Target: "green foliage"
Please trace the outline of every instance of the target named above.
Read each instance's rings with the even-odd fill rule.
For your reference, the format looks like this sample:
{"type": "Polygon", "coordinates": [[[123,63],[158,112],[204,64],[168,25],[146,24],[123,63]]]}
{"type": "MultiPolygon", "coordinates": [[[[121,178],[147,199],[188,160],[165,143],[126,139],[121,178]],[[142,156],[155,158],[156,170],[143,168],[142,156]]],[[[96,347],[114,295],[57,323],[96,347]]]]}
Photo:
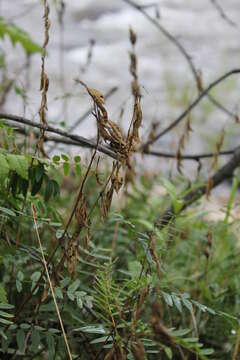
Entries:
{"type": "MultiPolygon", "coordinates": [[[[87,249],[83,245],[86,234],[82,231],[78,240],[78,254],[75,275],[72,279],[68,272],[66,262],[56,276],[54,267],[50,265],[49,270],[65,329],[75,335],[69,340],[73,354],[78,355],[78,348],[87,340],[92,351],[104,358],[113,349],[124,351],[129,359],[135,359],[137,348],[141,349],[146,359],[181,359],[183,355],[190,360],[193,354],[200,359],[214,358],[221,359],[231,356],[238,329],[239,299],[240,291],[238,276],[239,272],[237,242],[234,232],[234,226],[229,223],[230,215],[236,190],[236,182],[226,211],[228,222],[209,223],[206,219],[206,213],[191,210],[182,215],[178,215],[187,186],[183,178],[173,183],[163,178],[141,176],[138,181],[125,196],[125,202],[120,211],[113,208],[105,222],[101,220],[100,204],[91,213],[91,236],[87,249]],[[155,226],[156,214],[170,203],[175,203],[175,222],[159,231],[155,226]],[[159,184],[163,185],[169,196],[154,196],[159,184]]],[[[2,196],[0,203],[2,257],[0,267],[0,293],[1,351],[9,355],[15,350],[19,355],[28,354],[32,356],[41,350],[50,358],[66,359],[66,350],[46,276],[43,272],[42,259],[33,230],[31,203],[35,206],[38,215],[37,224],[46,258],[51,255],[57,241],[61,241],[74,197],[74,192],[65,189],[66,173],[70,182],[70,189],[77,189],[82,178],[77,167],[84,173],[86,167],[79,155],[72,157],[65,153],[54,155],[52,159],[46,160],[24,154],[20,147],[10,150],[15,141],[16,134],[10,130],[12,140],[0,151],[2,196]],[[13,315],[21,305],[21,296],[32,293],[30,300],[13,322],[13,315]],[[42,299],[35,321],[32,317],[31,307],[42,299]]],[[[104,169],[96,180],[96,171],[91,172],[86,185],[88,197],[88,212],[95,203],[101,185],[97,182],[106,178],[104,169]]],[[[55,264],[60,263],[68,243],[62,242],[62,246],[57,248],[55,255],[55,264]]],[[[2,136],[9,131],[6,125],[1,124],[2,136]]],[[[74,235],[73,225],[68,231],[69,240],[74,235]]],[[[88,352],[83,350],[83,358],[88,358],[88,352]]]]}
{"type": "MultiPolygon", "coordinates": [[[[167,359],[232,359],[239,329],[240,297],[239,272],[238,221],[231,222],[231,212],[233,208],[239,182],[239,172],[235,178],[223,221],[209,222],[206,212],[199,211],[197,206],[181,214],[184,196],[190,191],[188,180],[182,177],[171,180],[161,175],[140,175],[124,189],[122,201],[114,198],[112,207],[106,211],[106,204],[112,193],[111,181],[115,187],[113,175],[109,170],[109,163],[94,161],[90,170],[82,155],[71,155],[65,152],[56,153],[51,159],[43,159],[37,147],[27,144],[17,135],[12,127],[0,121],[0,242],[1,246],[0,269],[0,358],[68,359],[65,342],[46,274],[42,255],[38,242],[40,238],[64,328],[68,339],[73,358],[148,360],[167,359]],[[171,203],[174,211],[173,221],[162,229],[156,225],[160,215],[171,203]],[[33,218],[33,209],[36,210],[36,230],[33,218]],[[76,204],[76,197],[81,200],[76,204]]],[[[0,18],[0,38],[8,36],[13,44],[19,43],[28,55],[43,50],[22,30],[0,18]]],[[[185,104],[189,93],[185,91],[176,98],[171,102],[185,104]]],[[[25,92],[15,84],[14,91],[25,101],[25,92]]],[[[5,70],[4,58],[0,59],[0,69],[5,70]]],[[[197,181],[195,189],[201,185],[197,181]]]]}
{"type": "MultiPolygon", "coordinates": [[[[88,249],[83,247],[84,233],[78,238],[78,255],[75,278],[69,276],[66,265],[56,274],[54,266],[48,266],[65,328],[74,336],[69,337],[73,355],[78,357],[80,348],[84,359],[88,359],[88,350],[83,347],[86,341],[91,351],[102,359],[114,348],[125,351],[128,359],[137,359],[134,346],[142,346],[146,359],[187,359],[198,358],[204,360],[208,358],[222,359],[231,358],[238,328],[239,300],[239,270],[237,239],[234,233],[234,226],[223,220],[212,224],[197,209],[187,212],[182,216],[178,215],[183,194],[179,189],[185,188],[184,182],[179,186],[163,179],[142,177],[125,198],[125,204],[119,212],[115,208],[103,223],[98,211],[94,211],[91,220],[93,229],[88,249]],[[154,226],[156,215],[171,200],[175,205],[175,222],[160,231],[154,226]],[[155,197],[155,188],[163,183],[171,199],[166,200],[165,196],[155,197]],[[159,277],[155,254],[159,260],[161,274],[159,277]],[[153,253],[153,235],[155,240],[153,253]]],[[[9,169],[1,184],[3,197],[0,202],[1,231],[2,253],[0,299],[3,303],[0,307],[0,334],[2,338],[1,351],[8,357],[15,351],[18,356],[35,356],[41,350],[48,359],[67,359],[66,352],[54,305],[45,274],[41,279],[42,261],[32,228],[31,205],[33,201],[38,213],[38,227],[46,256],[50,256],[58,239],[61,241],[68,216],[62,213],[63,208],[68,215],[74,194],[65,190],[63,185],[59,197],[59,184],[64,184],[65,176],[70,173],[73,179],[70,185],[73,189],[78,176],[75,167],[80,161],[65,154],[55,155],[52,161],[12,154],[3,151],[1,154],[9,169]],[[7,297],[17,310],[21,304],[19,295],[31,294],[31,300],[13,322],[13,310],[7,303],[7,297]],[[18,248],[14,242],[19,232],[20,223],[22,230],[18,248]],[[32,309],[37,302],[39,306],[37,314],[33,318],[32,309]],[[19,167],[19,156],[26,166],[19,167]],[[26,199],[25,209],[21,210],[25,195],[26,199]],[[24,181],[29,182],[26,190],[24,181]]],[[[98,195],[96,178],[92,173],[87,184],[89,210],[98,195]]],[[[62,251],[67,249],[67,241],[56,251],[55,260],[56,265],[62,260],[62,251]]],[[[73,236],[74,227],[69,227],[68,240],[73,236]]],[[[228,220],[233,200],[229,203],[228,220]]]]}
{"type": "Polygon", "coordinates": [[[39,53],[43,52],[41,46],[34,42],[27,33],[20,28],[15,25],[11,23],[7,23],[1,16],[0,18],[0,38],[4,38],[7,35],[11,41],[11,42],[14,46],[17,42],[18,43],[22,46],[24,50],[27,54],[39,53]]]}

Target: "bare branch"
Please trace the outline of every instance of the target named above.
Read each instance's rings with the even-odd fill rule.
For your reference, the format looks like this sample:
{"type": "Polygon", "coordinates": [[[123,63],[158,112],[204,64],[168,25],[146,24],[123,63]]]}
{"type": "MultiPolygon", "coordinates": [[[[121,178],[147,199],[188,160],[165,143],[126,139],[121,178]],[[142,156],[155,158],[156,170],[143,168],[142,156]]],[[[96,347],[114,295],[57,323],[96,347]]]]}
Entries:
{"type": "MultiPolygon", "coordinates": [[[[54,133],[70,139],[78,143],[80,146],[93,149],[96,149],[97,145],[97,143],[93,141],[87,139],[81,136],[67,133],[67,132],[62,130],[58,128],[55,128],[49,125],[44,126],[44,125],[35,122],[27,119],[23,117],[9,114],[0,113],[0,119],[5,119],[30,126],[36,128],[44,130],[44,131],[54,133]]],[[[118,160],[118,158],[117,154],[107,147],[103,145],[98,145],[98,151],[103,153],[113,158],[114,159],[118,160]]]]}
{"type": "Polygon", "coordinates": [[[142,13],[155,27],[159,29],[162,34],[176,46],[183,55],[187,61],[196,80],[198,77],[198,73],[194,65],[190,55],[187,52],[180,42],[160,24],[157,20],[153,18],[144,10],[143,6],[139,5],[133,1],[131,0],[122,0],[134,8],[142,13]]]}
{"type": "Polygon", "coordinates": [[[234,27],[237,27],[237,24],[228,17],[223,9],[217,1],[218,0],[210,0],[210,1],[212,4],[216,9],[221,17],[230,25],[234,27]]]}
{"type": "MultiPolygon", "coordinates": [[[[72,131],[76,129],[77,127],[78,126],[83,123],[83,122],[92,112],[92,108],[89,109],[73,123],[69,129],[69,131],[72,131]]],[[[105,95],[104,93],[104,98],[107,99],[113,95],[118,89],[117,87],[112,87],[105,95]]]]}
{"type": "MultiPolygon", "coordinates": [[[[48,136],[50,135],[44,137],[44,142],[52,142],[60,144],[68,145],[73,146],[81,146],[79,142],[62,137],[56,136],[48,136]]],[[[181,159],[184,160],[198,161],[201,159],[205,159],[214,157],[217,154],[213,152],[211,153],[207,153],[191,154],[182,154],[181,159]]],[[[176,159],[176,154],[174,153],[164,152],[156,150],[145,150],[143,153],[146,155],[159,157],[166,158],[176,159]]],[[[234,149],[222,151],[219,152],[218,156],[228,156],[232,155],[235,151],[235,147],[234,149]]],[[[17,130],[16,131],[23,135],[29,135],[28,131],[24,128],[20,126],[15,126],[13,127],[17,130]]]]}
{"type": "MultiPolygon", "coordinates": [[[[178,39],[174,36],[159,23],[156,19],[152,17],[145,11],[143,6],[136,3],[132,0],[122,0],[134,8],[142,13],[142,15],[146,17],[164,36],[177,47],[180,52],[186,60],[189,65],[190,68],[195,80],[196,84],[198,90],[200,90],[200,86],[199,82],[201,81],[198,70],[196,68],[193,62],[191,57],[186,50],[182,45],[178,39]]],[[[235,118],[235,116],[232,112],[227,109],[215,99],[211,96],[208,95],[209,100],[217,107],[222,111],[227,114],[233,118],[235,118]]]]}
{"type": "MultiPolygon", "coordinates": [[[[201,159],[205,159],[214,157],[217,154],[215,153],[201,153],[199,154],[192,155],[188,154],[182,154],[181,156],[181,160],[187,160],[198,161],[201,159]]],[[[176,159],[176,154],[172,153],[156,151],[152,150],[153,151],[145,152],[143,154],[155,156],[157,157],[168,158],[176,159]]],[[[221,156],[226,156],[233,155],[236,149],[231,149],[233,150],[220,151],[218,155],[221,156]]]]}
{"type": "MultiPolygon", "coordinates": [[[[168,126],[157,135],[156,135],[154,139],[150,140],[143,145],[142,146],[146,148],[147,146],[151,145],[157,141],[160,138],[170,131],[180,123],[189,113],[192,109],[196,107],[201,100],[206,96],[207,96],[210,91],[224,80],[233,75],[240,73],[240,69],[233,69],[220,77],[213,82],[204,90],[201,93],[190,105],[184,112],[180,115],[168,126]]],[[[237,116],[235,116],[235,119],[238,120],[237,116]]]]}

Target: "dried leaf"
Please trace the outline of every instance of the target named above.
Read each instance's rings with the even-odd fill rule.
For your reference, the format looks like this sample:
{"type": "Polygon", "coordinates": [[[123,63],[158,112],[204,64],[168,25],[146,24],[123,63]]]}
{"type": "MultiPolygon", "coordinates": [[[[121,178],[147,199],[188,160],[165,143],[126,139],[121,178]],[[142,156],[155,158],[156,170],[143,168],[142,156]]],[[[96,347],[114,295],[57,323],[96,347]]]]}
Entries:
{"type": "Polygon", "coordinates": [[[136,146],[140,141],[139,134],[139,129],[142,123],[142,112],[139,98],[136,98],[135,101],[133,114],[132,123],[132,131],[131,134],[130,132],[127,140],[127,144],[129,151],[129,155],[135,150],[136,146]]]}
{"type": "Polygon", "coordinates": [[[200,172],[202,168],[202,163],[200,159],[196,160],[198,161],[197,176],[197,178],[200,174],[200,172]]]}
{"type": "Polygon", "coordinates": [[[87,88],[88,90],[89,95],[91,96],[93,100],[98,104],[96,105],[104,105],[105,99],[104,101],[104,96],[97,90],[93,88],[87,88]]]}
{"type": "Polygon", "coordinates": [[[89,88],[82,80],[76,79],[74,80],[79,83],[83,86],[84,86],[87,91],[95,103],[99,106],[100,106],[104,105],[105,99],[104,101],[104,97],[97,89],[91,88],[89,88]]]}
{"type": "Polygon", "coordinates": [[[123,177],[119,174],[119,170],[113,180],[113,186],[116,193],[118,193],[123,184],[123,177]]]}
{"type": "Polygon", "coordinates": [[[133,76],[135,80],[137,77],[136,71],[137,67],[137,59],[135,54],[136,53],[130,52],[130,72],[133,76]]]}
{"type": "Polygon", "coordinates": [[[133,80],[131,84],[132,90],[132,94],[136,97],[141,97],[141,93],[139,85],[137,81],[137,78],[133,80]]]}

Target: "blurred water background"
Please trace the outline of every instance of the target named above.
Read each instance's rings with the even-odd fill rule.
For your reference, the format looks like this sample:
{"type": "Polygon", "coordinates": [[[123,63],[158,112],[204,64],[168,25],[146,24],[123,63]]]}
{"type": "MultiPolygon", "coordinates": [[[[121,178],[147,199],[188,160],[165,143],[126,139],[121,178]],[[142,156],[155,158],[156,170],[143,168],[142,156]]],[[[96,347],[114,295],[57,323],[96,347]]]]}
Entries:
{"type": "MultiPolygon", "coordinates": [[[[198,94],[192,74],[186,61],[177,48],[137,11],[121,0],[66,0],[62,26],[60,26],[54,1],[49,0],[51,25],[46,68],[50,81],[48,97],[48,121],[56,125],[64,121],[68,129],[92,104],[84,89],[74,83],[74,78],[79,77],[88,84],[104,93],[114,86],[118,86],[118,90],[107,102],[107,107],[112,119],[118,120],[122,108],[124,108],[123,125],[126,128],[131,116],[132,102],[130,86],[131,78],[129,71],[129,55],[130,47],[128,31],[131,25],[139,37],[136,48],[138,60],[139,80],[142,90],[143,123],[142,136],[146,138],[152,122],[159,122],[159,131],[173,120],[198,94]],[[91,62],[86,67],[89,44],[94,39],[91,62]]],[[[160,16],[159,22],[181,42],[191,57],[197,69],[201,72],[203,83],[206,86],[222,74],[240,65],[240,28],[238,24],[240,17],[240,0],[218,0],[232,24],[222,18],[210,0],[160,0],[155,2],[160,16]]],[[[192,135],[185,147],[186,153],[193,153],[213,150],[222,128],[226,131],[224,149],[238,145],[239,125],[205,99],[191,115],[192,135]]],[[[21,97],[12,92],[4,107],[5,111],[37,120],[41,97],[39,90],[39,82],[41,66],[41,58],[39,54],[31,56],[29,69],[21,71],[17,78],[17,85],[26,90],[27,98],[25,106],[21,97]]],[[[26,30],[37,43],[42,44],[44,35],[43,26],[43,9],[42,2],[38,0],[0,0],[1,16],[26,30]]],[[[230,78],[213,91],[213,95],[231,111],[237,114],[240,99],[239,86],[239,77],[235,76],[230,78]]],[[[1,45],[7,52],[7,62],[9,75],[14,77],[26,60],[24,53],[18,44],[14,49],[7,38],[1,45]]],[[[157,149],[176,152],[178,140],[183,130],[184,123],[153,146],[157,149]]],[[[91,115],[74,131],[82,136],[93,137],[96,133],[95,119],[91,115]]],[[[159,159],[148,158],[147,163],[150,169],[160,168],[164,161],[159,159]]],[[[156,19],[156,6],[145,10],[156,19]]],[[[138,4],[151,4],[152,0],[142,0],[138,4]]],[[[194,162],[187,166],[194,167],[194,162]]]]}

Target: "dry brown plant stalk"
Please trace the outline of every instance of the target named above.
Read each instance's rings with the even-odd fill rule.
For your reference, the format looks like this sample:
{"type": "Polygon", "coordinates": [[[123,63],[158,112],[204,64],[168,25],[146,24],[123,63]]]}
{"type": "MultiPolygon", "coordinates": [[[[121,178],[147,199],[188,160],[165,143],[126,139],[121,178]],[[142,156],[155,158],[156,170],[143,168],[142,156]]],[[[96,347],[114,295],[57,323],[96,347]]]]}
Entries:
{"type": "Polygon", "coordinates": [[[32,210],[34,225],[37,236],[38,241],[42,257],[45,270],[50,288],[52,295],[53,299],[56,309],[57,314],[61,328],[63,336],[67,350],[68,354],[70,360],[72,360],[72,356],[70,348],[68,342],[66,334],[61,316],[56,299],[55,293],[48,270],[48,268],[46,260],[42,246],[41,240],[39,234],[37,224],[37,215],[36,210],[34,206],[34,204],[31,205],[32,209],[32,210]]]}
{"type": "MultiPolygon", "coordinates": [[[[39,112],[40,118],[40,123],[45,127],[47,127],[46,113],[47,109],[47,95],[49,84],[49,79],[45,70],[46,48],[49,41],[49,32],[50,24],[49,15],[50,9],[47,0],[44,0],[43,5],[44,3],[44,23],[45,35],[43,44],[42,63],[41,71],[40,90],[42,92],[42,96],[41,105],[39,112]]],[[[44,144],[44,140],[45,130],[40,129],[40,135],[38,141],[38,146],[43,156],[48,158],[48,156],[44,149],[43,142],[44,144]]]]}
{"type": "Polygon", "coordinates": [[[180,137],[176,154],[177,164],[177,169],[180,174],[182,174],[182,150],[183,150],[185,145],[185,141],[189,139],[190,135],[190,132],[192,132],[191,123],[190,112],[187,117],[186,122],[184,127],[184,131],[182,135],[180,137]]]}

